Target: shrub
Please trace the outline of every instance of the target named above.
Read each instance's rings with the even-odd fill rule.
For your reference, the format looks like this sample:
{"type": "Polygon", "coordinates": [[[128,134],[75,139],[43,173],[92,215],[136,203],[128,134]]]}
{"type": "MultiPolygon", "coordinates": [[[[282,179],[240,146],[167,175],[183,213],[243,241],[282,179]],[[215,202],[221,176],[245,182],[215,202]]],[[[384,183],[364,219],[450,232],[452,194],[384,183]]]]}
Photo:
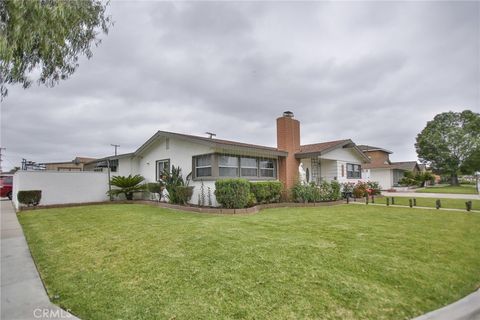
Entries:
{"type": "Polygon", "coordinates": [[[166,170],[161,174],[162,178],[161,183],[163,183],[168,192],[168,198],[170,203],[176,204],[180,204],[184,205],[189,202],[193,194],[193,187],[189,187],[185,182],[182,175],[181,168],[179,167],[172,166],[171,171],[166,170]]]}
{"type": "Polygon", "coordinates": [[[270,181],[266,182],[250,182],[250,189],[253,194],[255,198],[257,203],[266,203],[277,202],[280,200],[283,187],[282,183],[278,181],[270,181]]]}
{"type": "Polygon", "coordinates": [[[296,202],[311,202],[330,201],[334,201],[340,199],[340,184],[336,181],[329,182],[323,181],[320,185],[316,185],[313,181],[309,184],[304,184],[298,183],[291,189],[293,200],[296,202]]]}
{"type": "Polygon", "coordinates": [[[254,193],[250,192],[248,198],[247,206],[250,207],[255,206],[257,204],[257,200],[254,193]]]}
{"type": "Polygon", "coordinates": [[[367,195],[368,195],[368,184],[365,182],[360,181],[356,183],[353,189],[353,195],[355,198],[359,198],[364,197],[367,195]]]}
{"type": "Polygon", "coordinates": [[[147,183],[146,185],[146,189],[151,193],[161,193],[163,189],[163,184],[161,183],[155,182],[157,183],[147,183]]]}
{"type": "Polygon", "coordinates": [[[41,190],[22,190],[17,193],[17,199],[19,203],[29,206],[35,206],[39,204],[41,199],[41,190]]]}
{"type": "Polygon", "coordinates": [[[333,200],[335,201],[341,199],[341,185],[338,181],[334,180],[330,182],[331,188],[331,193],[329,199],[329,200],[333,200]]]}
{"type": "Polygon", "coordinates": [[[180,185],[178,186],[171,186],[167,188],[169,201],[174,204],[180,204],[184,205],[188,203],[190,200],[193,194],[193,188],[195,187],[191,186],[180,185]]]}
{"type": "Polygon", "coordinates": [[[319,192],[314,192],[314,201],[328,201],[330,198],[332,194],[332,188],[331,184],[326,181],[322,181],[318,187],[317,187],[319,192]]]}
{"type": "Polygon", "coordinates": [[[435,177],[432,173],[427,171],[422,173],[423,172],[413,173],[412,171],[408,171],[404,173],[404,177],[403,178],[399,180],[399,184],[403,186],[415,186],[424,187],[426,184],[426,182],[430,182],[432,185],[435,181],[435,177]]]}
{"type": "Polygon", "coordinates": [[[314,193],[312,189],[312,185],[310,184],[302,184],[298,181],[294,186],[291,191],[292,197],[294,202],[310,202],[314,201],[314,193]]]}
{"type": "Polygon", "coordinates": [[[381,194],[381,190],[379,182],[373,181],[369,181],[368,180],[367,185],[370,190],[369,194],[370,193],[372,195],[377,195],[381,194]]]}
{"type": "Polygon", "coordinates": [[[144,184],[140,184],[145,180],[143,176],[137,175],[134,176],[131,175],[127,176],[115,176],[111,179],[110,184],[117,188],[107,192],[111,195],[115,195],[124,194],[127,200],[133,200],[133,193],[144,191],[146,186],[144,184]]]}
{"type": "Polygon", "coordinates": [[[343,198],[351,197],[353,194],[353,190],[355,186],[355,183],[351,182],[343,182],[345,183],[341,183],[341,194],[343,198]]]}
{"type": "Polygon", "coordinates": [[[214,193],[218,202],[225,208],[242,208],[246,207],[249,202],[250,194],[250,185],[248,180],[239,178],[233,178],[231,179],[223,179],[215,181],[215,189],[216,189],[214,193]]]}

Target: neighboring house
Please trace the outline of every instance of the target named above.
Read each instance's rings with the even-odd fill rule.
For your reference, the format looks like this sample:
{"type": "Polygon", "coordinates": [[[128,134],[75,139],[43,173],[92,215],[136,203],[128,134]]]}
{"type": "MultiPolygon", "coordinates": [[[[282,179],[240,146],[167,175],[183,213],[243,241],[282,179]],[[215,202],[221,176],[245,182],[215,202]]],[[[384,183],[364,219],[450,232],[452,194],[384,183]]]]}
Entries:
{"type": "Polygon", "coordinates": [[[398,185],[399,180],[404,177],[405,172],[410,171],[415,173],[422,171],[419,165],[416,161],[400,162],[391,162],[388,156],[394,152],[383,148],[366,145],[358,145],[358,148],[366,154],[370,160],[370,163],[364,165],[364,178],[368,180],[380,182],[379,183],[382,189],[389,189],[398,185]]]}
{"type": "Polygon", "coordinates": [[[165,169],[170,170],[172,165],[181,167],[184,178],[188,180],[190,185],[195,187],[191,203],[197,203],[201,183],[205,186],[206,191],[208,186],[213,194],[215,180],[223,178],[242,177],[252,181],[281,180],[287,189],[292,188],[298,179],[299,165],[303,164],[307,180],[316,182],[336,180],[340,182],[349,181],[356,182],[362,178],[362,166],[369,161],[366,155],[349,139],[305,145],[300,145],[300,122],[294,118],[293,113],[287,111],[277,121],[277,147],[271,147],[163,131],[159,131],[155,134],[134,152],[95,160],[85,165],[85,170],[102,171],[109,166],[113,175],[141,174],[148,181],[159,181],[161,172],[165,169]]]}
{"type": "Polygon", "coordinates": [[[81,157],[76,157],[74,160],[65,162],[59,162],[41,163],[40,165],[44,166],[45,170],[64,171],[83,171],[84,169],[84,164],[95,160],[95,158],[81,157]]]}

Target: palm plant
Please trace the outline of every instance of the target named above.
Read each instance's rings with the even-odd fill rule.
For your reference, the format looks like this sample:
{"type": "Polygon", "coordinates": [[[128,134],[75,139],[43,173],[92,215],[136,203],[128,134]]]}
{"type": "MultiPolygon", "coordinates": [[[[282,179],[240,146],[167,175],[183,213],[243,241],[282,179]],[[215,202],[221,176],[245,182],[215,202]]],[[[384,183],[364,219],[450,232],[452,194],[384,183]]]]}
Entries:
{"type": "Polygon", "coordinates": [[[134,176],[131,175],[127,176],[114,176],[109,183],[113,186],[117,188],[110,191],[110,195],[115,195],[124,194],[127,200],[132,200],[134,192],[140,192],[145,190],[145,185],[141,183],[146,179],[138,174],[134,176]]]}
{"type": "Polygon", "coordinates": [[[176,204],[187,204],[191,197],[193,193],[193,187],[188,187],[188,182],[186,183],[183,178],[180,166],[177,167],[173,166],[172,165],[171,172],[168,170],[163,170],[161,182],[165,184],[165,188],[167,189],[169,202],[176,204]]]}

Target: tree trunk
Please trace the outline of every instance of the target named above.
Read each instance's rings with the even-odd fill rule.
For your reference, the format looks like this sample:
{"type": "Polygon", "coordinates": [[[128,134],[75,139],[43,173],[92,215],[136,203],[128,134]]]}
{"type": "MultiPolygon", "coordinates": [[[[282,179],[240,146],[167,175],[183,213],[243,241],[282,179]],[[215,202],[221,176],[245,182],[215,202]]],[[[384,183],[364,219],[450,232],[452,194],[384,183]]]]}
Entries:
{"type": "Polygon", "coordinates": [[[451,185],[455,186],[459,185],[458,177],[459,176],[455,173],[451,175],[451,185]]]}

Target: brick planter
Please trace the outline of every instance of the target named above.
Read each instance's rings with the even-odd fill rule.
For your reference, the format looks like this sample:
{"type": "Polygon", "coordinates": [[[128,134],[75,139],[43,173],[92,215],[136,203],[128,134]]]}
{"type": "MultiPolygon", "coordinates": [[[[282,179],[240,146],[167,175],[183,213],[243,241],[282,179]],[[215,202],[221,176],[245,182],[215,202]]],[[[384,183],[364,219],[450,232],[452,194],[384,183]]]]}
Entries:
{"type": "Polygon", "coordinates": [[[344,204],[345,200],[327,202],[309,203],[298,203],[288,202],[264,204],[257,205],[249,208],[235,209],[217,208],[182,205],[178,205],[147,200],[120,200],[116,201],[95,202],[87,203],[76,203],[66,204],[50,205],[31,207],[21,207],[19,211],[39,210],[40,209],[56,208],[73,207],[80,206],[112,204],[143,204],[176,210],[199,213],[222,214],[252,214],[257,213],[263,209],[276,208],[301,207],[311,207],[328,206],[344,204]]]}

